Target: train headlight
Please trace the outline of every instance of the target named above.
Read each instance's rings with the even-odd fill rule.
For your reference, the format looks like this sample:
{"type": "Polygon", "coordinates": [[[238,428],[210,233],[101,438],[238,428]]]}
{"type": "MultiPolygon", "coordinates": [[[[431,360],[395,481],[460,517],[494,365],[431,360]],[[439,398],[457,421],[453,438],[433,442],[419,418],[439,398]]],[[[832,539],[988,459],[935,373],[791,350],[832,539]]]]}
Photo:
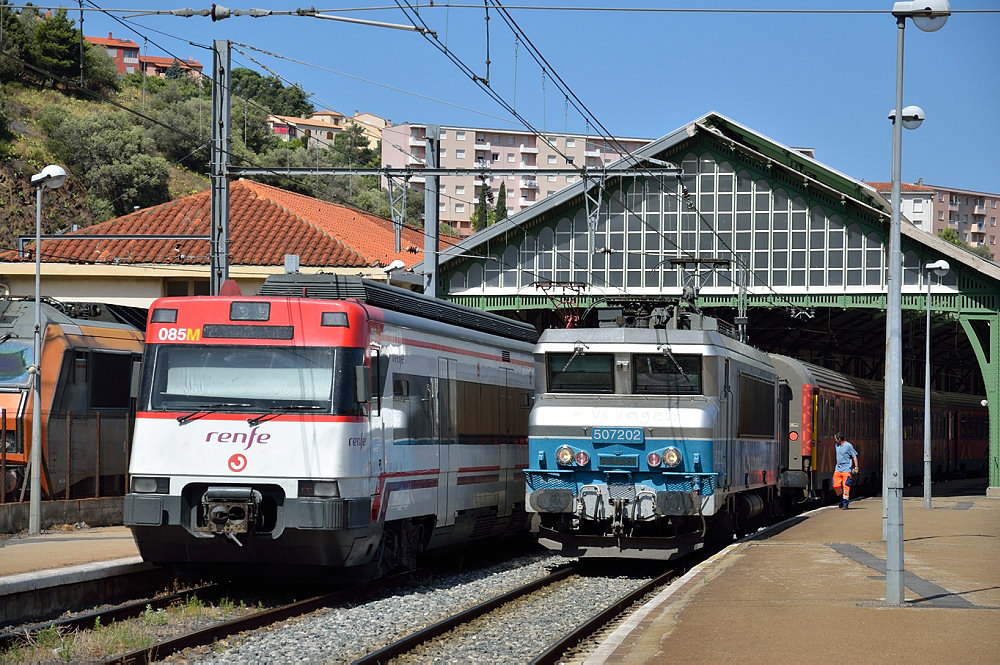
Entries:
{"type": "Polygon", "coordinates": [[[555,454],[557,463],[561,465],[567,466],[572,464],[574,459],[574,454],[572,449],[568,446],[562,446],[557,449],[555,454]]]}
{"type": "Polygon", "coordinates": [[[682,458],[680,450],[675,447],[667,447],[662,454],[663,464],[667,467],[672,468],[680,465],[682,458]]]}
{"type": "Polygon", "coordinates": [[[165,477],[139,477],[133,476],[131,480],[133,493],[148,493],[167,494],[169,491],[169,479],[165,477]]]}
{"type": "Polygon", "coordinates": [[[589,463],[590,459],[588,453],[584,451],[579,451],[575,454],[574,458],[578,466],[585,466],[589,463]]]}
{"type": "Polygon", "coordinates": [[[660,466],[662,462],[662,458],[659,454],[655,452],[650,452],[647,457],[647,463],[650,467],[655,468],[660,466]]]}
{"type": "Polygon", "coordinates": [[[340,497],[338,481],[333,480],[300,480],[298,489],[300,497],[338,498],[340,497]]]}

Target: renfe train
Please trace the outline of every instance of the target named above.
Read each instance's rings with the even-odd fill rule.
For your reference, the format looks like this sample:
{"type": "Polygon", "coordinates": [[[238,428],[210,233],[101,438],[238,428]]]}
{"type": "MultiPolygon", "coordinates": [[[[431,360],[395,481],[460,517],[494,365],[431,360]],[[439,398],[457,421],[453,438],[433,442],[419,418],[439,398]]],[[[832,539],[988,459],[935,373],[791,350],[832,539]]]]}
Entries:
{"type": "Polygon", "coordinates": [[[4,439],[0,461],[0,489],[4,500],[18,500],[28,493],[34,407],[33,372],[36,365],[41,368],[40,438],[42,445],[40,483],[44,498],[77,498],[123,494],[133,413],[131,399],[132,376],[137,377],[143,345],[143,331],[110,315],[105,305],[89,303],[63,303],[44,297],[39,311],[41,358],[34,357],[35,300],[8,296],[0,300],[0,430],[4,439]]]}
{"type": "Polygon", "coordinates": [[[359,278],[296,274],[269,277],[258,296],[229,295],[158,299],[151,308],[130,467],[131,489],[125,500],[125,519],[145,560],[162,564],[287,564],[351,569],[361,574],[379,574],[399,566],[411,566],[419,552],[527,529],[523,484],[533,372],[532,348],[538,336],[532,326],[359,278]]]}
{"type": "MultiPolygon", "coordinates": [[[[707,545],[721,545],[828,491],[833,467],[833,433],[843,430],[861,452],[863,477],[872,483],[881,478],[881,384],[853,379],[789,358],[767,354],[737,340],[734,328],[682,305],[637,308],[638,313],[612,309],[600,314],[604,327],[544,331],[535,352],[540,369],[529,427],[529,467],[526,471],[527,510],[538,514],[540,543],[567,556],[671,559],[707,545]]],[[[941,472],[982,470],[986,455],[985,410],[967,397],[934,394],[934,438],[941,472]]],[[[919,478],[922,446],[922,392],[906,391],[906,472],[919,478]]]]}

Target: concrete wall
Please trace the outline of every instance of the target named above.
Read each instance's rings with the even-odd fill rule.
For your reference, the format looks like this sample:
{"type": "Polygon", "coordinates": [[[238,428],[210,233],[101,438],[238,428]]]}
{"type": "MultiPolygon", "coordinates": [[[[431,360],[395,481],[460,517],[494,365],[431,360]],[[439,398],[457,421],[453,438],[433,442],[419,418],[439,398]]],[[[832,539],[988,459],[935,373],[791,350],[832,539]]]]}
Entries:
{"type": "MultiPolygon", "coordinates": [[[[41,529],[48,529],[57,524],[76,524],[82,522],[91,527],[110,526],[118,526],[123,524],[123,497],[109,497],[107,498],[70,500],[66,501],[42,501],[41,506],[41,529]]],[[[27,530],[29,526],[29,501],[19,503],[8,503],[0,504],[0,533],[17,533],[27,530]]]]}

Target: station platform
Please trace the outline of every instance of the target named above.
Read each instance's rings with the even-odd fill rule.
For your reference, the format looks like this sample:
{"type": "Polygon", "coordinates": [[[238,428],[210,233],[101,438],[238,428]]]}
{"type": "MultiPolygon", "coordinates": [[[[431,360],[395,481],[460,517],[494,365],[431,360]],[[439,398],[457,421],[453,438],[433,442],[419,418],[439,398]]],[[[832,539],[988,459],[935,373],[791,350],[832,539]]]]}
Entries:
{"type": "Polygon", "coordinates": [[[31,535],[17,534],[0,537],[0,586],[7,577],[45,571],[45,574],[79,565],[86,565],[117,560],[142,561],[129,529],[123,526],[85,528],[79,529],[69,525],[65,529],[55,528],[48,529],[39,534],[31,535]]]}
{"type": "Polygon", "coordinates": [[[791,519],[739,541],[696,567],[634,612],[627,621],[607,637],[586,662],[591,664],[688,663],[758,663],[826,661],[840,663],[1000,663],[1000,499],[986,497],[985,485],[964,495],[933,496],[931,509],[925,508],[921,487],[903,496],[904,605],[887,605],[881,497],[855,500],[847,511],[831,505],[791,519]]]}

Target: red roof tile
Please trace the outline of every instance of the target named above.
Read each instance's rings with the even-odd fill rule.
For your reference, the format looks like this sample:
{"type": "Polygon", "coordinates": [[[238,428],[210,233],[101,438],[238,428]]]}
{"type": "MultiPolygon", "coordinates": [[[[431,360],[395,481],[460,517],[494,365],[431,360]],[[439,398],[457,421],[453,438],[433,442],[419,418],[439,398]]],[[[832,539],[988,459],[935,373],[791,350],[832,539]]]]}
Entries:
{"type": "MultiPolygon", "coordinates": [[[[409,268],[423,259],[423,232],[403,228],[401,236],[402,252],[395,252],[392,222],[374,215],[248,180],[239,180],[230,184],[229,265],[283,265],[285,254],[297,254],[303,267],[379,267],[400,258],[409,268]]],[[[91,235],[179,235],[208,236],[210,232],[210,191],[205,191],[180,199],[141,210],[110,221],[65,234],[66,239],[42,241],[42,259],[48,262],[84,263],[209,264],[209,241],[205,239],[158,239],[154,238],[108,239],[87,239],[91,235]]],[[[16,252],[2,252],[0,261],[35,260],[30,252],[19,259],[16,252]]]]}
{"type": "MultiPolygon", "coordinates": [[[[901,187],[900,192],[930,192],[935,191],[933,187],[921,184],[900,183],[901,187]]],[[[887,182],[865,182],[867,184],[875,189],[879,192],[891,192],[891,183],[887,182]]]]}

